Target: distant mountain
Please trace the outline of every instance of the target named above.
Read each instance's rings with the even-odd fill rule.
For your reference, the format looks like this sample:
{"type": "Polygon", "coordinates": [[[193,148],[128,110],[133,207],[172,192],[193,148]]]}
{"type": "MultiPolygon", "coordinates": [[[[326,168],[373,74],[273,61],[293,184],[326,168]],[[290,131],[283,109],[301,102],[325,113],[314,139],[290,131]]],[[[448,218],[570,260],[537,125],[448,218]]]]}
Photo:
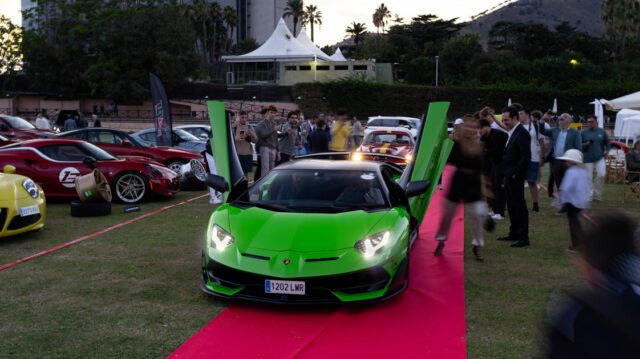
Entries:
{"type": "Polygon", "coordinates": [[[481,42],[486,45],[490,29],[497,22],[502,20],[518,23],[538,23],[546,25],[550,30],[554,30],[555,26],[566,21],[580,32],[584,32],[596,37],[602,37],[604,30],[604,24],[602,17],[601,0],[505,0],[502,7],[498,7],[479,14],[471,20],[463,30],[462,33],[480,33],[481,42]]]}

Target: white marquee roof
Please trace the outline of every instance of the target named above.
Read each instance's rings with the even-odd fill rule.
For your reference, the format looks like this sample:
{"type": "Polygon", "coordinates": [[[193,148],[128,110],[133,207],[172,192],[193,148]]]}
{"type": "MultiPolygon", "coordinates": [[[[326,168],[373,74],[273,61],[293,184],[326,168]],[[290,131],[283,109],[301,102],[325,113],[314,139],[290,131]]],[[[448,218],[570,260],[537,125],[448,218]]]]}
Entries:
{"type": "Polygon", "coordinates": [[[340,48],[338,47],[334,54],[330,56],[330,59],[333,61],[347,61],[347,60],[342,53],[340,48]]]}
{"type": "Polygon", "coordinates": [[[616,99],[610,100],[602,100],[600,101],[606,105],[607,109],[616,111],[623,109],[631,109],[640,110],[640,91],[633,93],[616,99]]]}
{"type": "Polygon", "coordinates": [[[317,59],[329,61],[329,57],[321,51],[309,40],[309,41],[318,52],[315,51],[294,37],[288,28],[284,20],[281,18],[269,39],[257,49],[245,55],[233,56],[222,56],[223,60],[230,62],[267,62],[280,60],[305,61],[311,61],[317,59]]]}
{"type": "Polygon", "coordinates": [[[329,61],[331,60],[331,57],[326,54],[315,45],[309,37],[304,28],[299,33],[296,39],[304,46],[315,54],[316,54],[317,58],[322,60],[329,61]]]}

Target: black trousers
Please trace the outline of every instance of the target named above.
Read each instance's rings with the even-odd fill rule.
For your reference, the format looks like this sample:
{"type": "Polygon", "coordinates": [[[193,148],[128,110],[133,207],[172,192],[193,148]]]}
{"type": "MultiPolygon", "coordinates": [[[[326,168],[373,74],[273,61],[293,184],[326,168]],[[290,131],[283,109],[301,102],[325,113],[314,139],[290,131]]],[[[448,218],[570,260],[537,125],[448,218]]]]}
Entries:
{"type": "Polygon", "coordinates": [[[519,240],[528,241],[528,226],[529,222],[528,217],[528,211],[525,199],[524,190],[524,179],[505,178],[505,187],[507,208],[509,213],[510,223],[509,237],[515,240],[519,240]]]}
{"type": "MultiPolygon", "coordinates": [[[[564,161],[554,159],[550,162],[551,170],[551,175],[556,186],[559,190],[563,178],[566,171],[566,167],[564,161]]],[[[553,185],[550,183],[548,190],[550,194],[553,194],[553,185]]]]}
{"type": "Polygon", "coordinates": [[[569,203],[565,203],[563,206],[563,209],[567,215],[569,223],[571,242],[572,247],[578,247],[580,243],[580,239],[582,234],[582,230],[581,225],[579,220],[579,216],[581,212],[581,209],[576,207],[569,203]]]}
{"type": "Polygon", "coordinates": [[[493,166],[491,170],[491,184],[493,195],[494,196],[491,202],[491,206],[492,210],[495,214],[501,214],[504,218],[505,212],[506,198],[505,193],[504,182],[504,178],[501,171],[498,166],[493,166]]]}

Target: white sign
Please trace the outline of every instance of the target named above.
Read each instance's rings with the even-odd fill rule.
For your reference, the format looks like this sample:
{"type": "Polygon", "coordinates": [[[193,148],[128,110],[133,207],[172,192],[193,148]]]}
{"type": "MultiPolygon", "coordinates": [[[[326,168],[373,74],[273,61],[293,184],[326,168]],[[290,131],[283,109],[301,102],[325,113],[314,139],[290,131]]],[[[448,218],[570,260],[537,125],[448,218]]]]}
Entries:
{"type": "Polygon", "coordinates": [[[80,174],[79,170],[73,167],[67,167],[62,170],[59,174],[59,180],[62,185],[63,186],[67,188],[74,188],[75,186],[75,180],[80,174]]]}

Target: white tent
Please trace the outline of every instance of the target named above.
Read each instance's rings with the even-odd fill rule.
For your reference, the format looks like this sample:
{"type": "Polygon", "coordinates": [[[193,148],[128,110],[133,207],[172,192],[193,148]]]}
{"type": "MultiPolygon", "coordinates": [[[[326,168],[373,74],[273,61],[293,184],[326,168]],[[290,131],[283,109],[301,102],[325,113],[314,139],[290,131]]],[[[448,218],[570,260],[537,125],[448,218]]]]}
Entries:
{"type": "Polygon", "coordinates": [[[628,144],[631,144],[640,139],[640,116],[631,117],[626,119],[622,124],[621,135],[618,139],[628,144]]]}
{"type": "Polygon", "coordinates": [[[634,93],[612,100],[601,100],[602,103],[606,105],[607,109],[610,110],[616,111],[624,109],[629,109],[640,110],[640,91],[634,93]]]}
{"type": "Polygon", "coordinates": [[[347,60],[342,53],[340,48],[338,47],[333,55],[330,56],[331,60],[336,61],[347,61],[347,60]]]}
{"type": "Polygon", "coordinates": [[[635,134],[630,133],[632,127],[630,127],[625,123],[633,119],[640,118],[640,111],[633,110],[627,109],[623,109],[617,113],[615,125],[614,130],[614,138],[624,139],[635,134]]]}
{"type": "Polygon", "coordinates": [[[332,59],[321,50],[313,43],[304,29],[302,29],[299,33],[296,38],[301,44],[311,51],[316,55],[318,59],[328,61],[332,59]]]}
{"type": "Polygon", "coordinates": [[[288,28],[284,20],[281,18],[269,39],[266,40],[264,44],[254,51],[244,55],[234,56],[222,56],[223,60],[232,63],[262,62],[285,61],[289,60],[294,61],[312,61],[318,59],[329,61],[329,57],[324,54],[321,56],[317,53],[303,44],[297,39],[293,35],[288,28]]]}

